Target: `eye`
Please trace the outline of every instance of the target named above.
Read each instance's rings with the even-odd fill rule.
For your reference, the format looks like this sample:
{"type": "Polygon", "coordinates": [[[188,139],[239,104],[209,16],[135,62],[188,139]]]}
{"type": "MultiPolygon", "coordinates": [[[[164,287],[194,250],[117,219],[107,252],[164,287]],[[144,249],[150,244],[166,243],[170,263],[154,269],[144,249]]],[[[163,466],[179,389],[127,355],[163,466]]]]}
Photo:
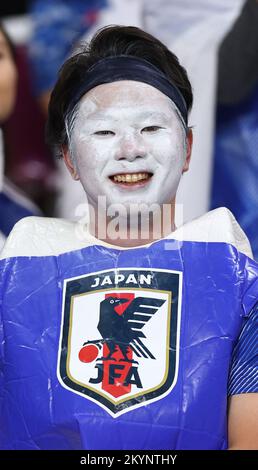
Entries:
{"type": "Polygon", "coordinates": [[[110,303],[113,304],[114,302],[113,298],[112,300],[111,298],[110,303]]]}
{"type": "Polygon", "coordinates": [[[146,132],[150,133],[155,132],[161,129],[163,129],[162,127],[158,126],[148,126],[144,128],[143,128],[141,132],[146,132]]]}
{"type": "Polygon", "coordinates": [[[94,132],[94,135],[106,136],[107,135],[114,135],[116,134],[112,131],[108,130],[104,130],[102,131],[98,131],[94,132]]]}

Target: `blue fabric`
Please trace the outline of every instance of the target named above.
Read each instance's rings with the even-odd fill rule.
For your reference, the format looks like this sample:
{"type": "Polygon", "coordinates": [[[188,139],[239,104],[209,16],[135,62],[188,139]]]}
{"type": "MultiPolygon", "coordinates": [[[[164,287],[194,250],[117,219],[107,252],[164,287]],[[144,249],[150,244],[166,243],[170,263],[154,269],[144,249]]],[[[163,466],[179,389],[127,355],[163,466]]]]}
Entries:
{"type": "Polygon", "coordinates": [[[9,196],[3,192],[0,192],[0,231],[6,236],[8,236],[16,222],[25,217],[33,215],[33,213],[22,205],[15,201],[9,196]]]}
{"type": "Polygon", "coordinates": [[[258,192],[257,188],[258,176],[258,160],[257,156],[258,140],[258,87],[255,92],[246,100],[238,105],[232,106],[219,106],[217,116],[217,125],[215,145],[213,185],[211,208],[216,208],[222,206],[229,208],[234,214],[237,220],[249,238],[255,258],[258,259],[258,192]]]}
{"type": "Polygon", "coordinates": [[[29,52],[32,69],[34,73],[34,79],[33,83],[36,94],[40,94],[52,88],[57,78],[57,71],[65,60],[75,44],[87,31],[95,22],[98,11],[108,5],[107,0],[35,0],[32,4],[30,11],[31,16],[34,23],[34,32],[31,38],[29,46],[29,52]]]}
{"type": "Polygon", "coordinates": [[[231,395],[243,393],[250,393],[258,391],[258,304],[251,312],[249,317],[244,321],[244,325],[234,351],[233,353],[231,370],[229,380],[228,393],[231,395]]]}
{"type": "Polygon", "coordinates": [[[245,319],[257,300],[257,264],[226,243],[172,242],[172,249],[168,250],[168,241],[161,240],[146,248],[137,248],[123,251],[96,245],[57,256],[9,258],[0,262],[1,277],[0,282],[0,448],[5,449],[215,449],[227,449],[227,383],[232,352],[245,319]],[[61,331],[62,299],[65,279],[78,278],[77,287],[81,285],[80,276],[105,270],[117,271],[124,268],[175,271],[183,274],[182,290],[181,323],[179,331],[179,363],[178,374],[173,390],[151,403],[146,403],[115,418],[95,402],[64,387],[57,376],[59,343],[61,331]]]}

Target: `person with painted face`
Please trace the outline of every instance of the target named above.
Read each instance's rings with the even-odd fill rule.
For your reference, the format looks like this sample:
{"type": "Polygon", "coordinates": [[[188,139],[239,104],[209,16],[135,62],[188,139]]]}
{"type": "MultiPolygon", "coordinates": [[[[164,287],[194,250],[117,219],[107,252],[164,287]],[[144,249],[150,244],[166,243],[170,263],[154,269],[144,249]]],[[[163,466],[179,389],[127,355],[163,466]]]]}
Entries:
{"type": "Polygon", "coordinates": [[[182,175],[189,167],[193,137],[187,121],[192,103],[192,89],[186,73],[175,55],[154,37],[135,27],[110,26],[98,31],[89,44],[84,46],[64,63],[51,97],[47,129],[48,140],[65,163],[73,178],[82,184],[87,198],[87,216],[75,222],[55,219],[28,218],[16,225],[7,242],[0,261],[3,275],[0,281],[2,336],[1,410],[0,446],[6,449],[228,449],[257,449],[257,375],[255,322],[257,317],[257,266],[253,259],[248,241],[232,215],[223,207],[179,228],[174,227],[176,192],[182,175]]]}

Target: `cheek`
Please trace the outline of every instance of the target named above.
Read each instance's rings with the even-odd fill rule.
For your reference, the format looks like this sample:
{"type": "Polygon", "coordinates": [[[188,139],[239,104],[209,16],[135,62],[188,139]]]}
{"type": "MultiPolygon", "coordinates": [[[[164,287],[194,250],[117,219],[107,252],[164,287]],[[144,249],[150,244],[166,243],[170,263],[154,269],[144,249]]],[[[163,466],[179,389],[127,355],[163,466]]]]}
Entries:
{"type": "Polygon", "coordinates": [[[74,145],[74,153],[79,173],[81,169],[87,169],[87,175],[90,172],[97,172],[99,175],[110,159],[110,155],[111,151],[109,146],[104,142],[98,141],[100,142],[93,141],[89,138],[80,141],[78,140],[76,145],[74,145]]]}
{"type": "Polygon", "coordinates": [[[87,166],[89,168],[95,166],[95,162],[97,153],[95,148],[94,147],[94,146],[89,143],[84,142],[80,142],[76,141],[78,142],[73,146],[72,151],[75,156],[77,164],[79,167],[83,167],[87,166]]]}
{"type": "Polygon", "coordinates": [[[156,160],[163,165],[167,166],[171,164],[175,165],[175,163],[182,164],[184,160],[185,152],[185,148],[184,144],[183,139],[178,139],[177,137],[167,134],[158,139],[153,142],[151,146],[151,150],[156,160]]]}
{"type": "Polygon", "coordinates": [[[120,146],[118,138],[96,138],[86,134],[74,132],[72,138],[71,145],[72,143],[72,149],[79,158],[83,160],[88,156],[94,160],[100,160],[104,161],[113,157],[117,151],[120,146]]]}
{"type": "Polygon", "coordinates": [[[17,77],[15,68],[10,64],[5,62],[1,64],[0,71],[0,106],[10,108],[13,106],[15,100],[16,92],[16,85],[17,77]]]}
{"type": "Polygon", "coordinates": [[[9,93],[14,93],[17,79],[17,75],[16,70],[12,63],[8,61],[2,61],[0,67],[0,87],[1,91],[9,91],[9,93]]]}

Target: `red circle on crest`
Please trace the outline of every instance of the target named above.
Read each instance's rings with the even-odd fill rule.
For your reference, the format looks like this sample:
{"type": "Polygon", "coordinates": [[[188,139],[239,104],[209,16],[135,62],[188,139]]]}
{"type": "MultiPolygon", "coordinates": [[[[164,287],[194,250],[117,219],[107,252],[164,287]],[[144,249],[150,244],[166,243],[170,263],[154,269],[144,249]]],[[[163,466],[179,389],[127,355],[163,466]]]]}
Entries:
{"type": "Polygon", "coordinates": [[[97,358],[99,351],[97,346],[92,344],[91,344],[84,346],[79,352],[79,360],[82,362],[88,363],[92,362],[97,358]]]}

